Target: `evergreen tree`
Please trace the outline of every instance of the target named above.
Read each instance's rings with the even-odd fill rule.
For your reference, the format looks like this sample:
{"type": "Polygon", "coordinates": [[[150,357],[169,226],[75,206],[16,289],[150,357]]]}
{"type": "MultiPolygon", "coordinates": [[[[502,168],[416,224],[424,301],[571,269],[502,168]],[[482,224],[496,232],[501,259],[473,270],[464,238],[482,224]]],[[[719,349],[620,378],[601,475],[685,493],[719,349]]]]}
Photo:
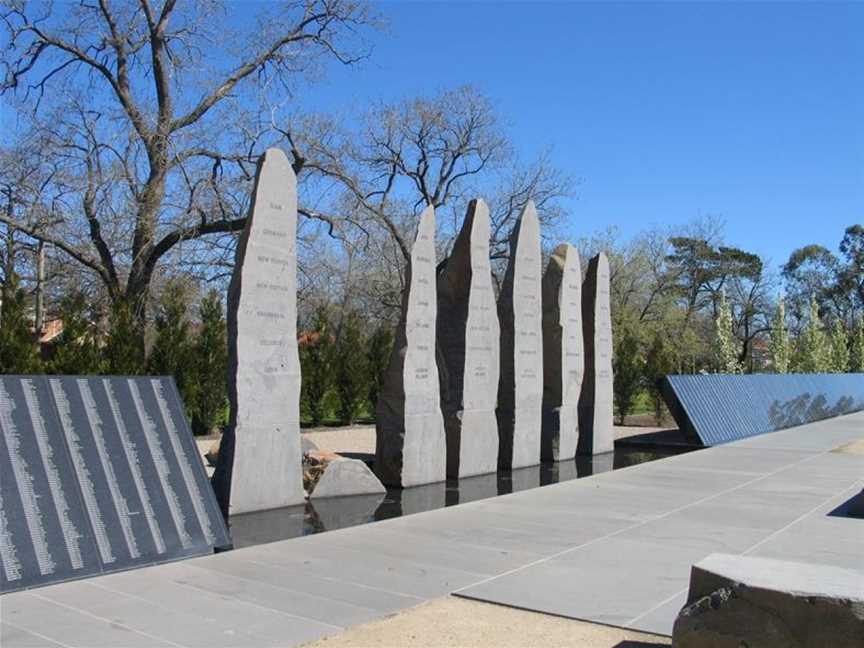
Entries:
{"type": "Polygon", "coordinates": [[[623,332],[618,336],[613,355],[613,391],[614,401],[620,424],[624,424],[625,417],[632,412],[635,399],[642,384],[643,376],[643,362],[639,350],[639,340],[629,327],[624,327],[623,332]]]}
{"type": "Polygon", "coordinates": [[[193,431],[197,434],[210,434],[219,424],[224,424],[227,410],[227,388],[226,381],[227,359],[227,343],[226,324],[218,291],[212,290],[202,300],[199,310],[201,326],[199,333],[193,344],[193,360],[195,367],[196,388],[191,413],[193,431]]]}
{"type": "Polygon", "coordinates": [[[858,320],[853,332],[850,352],[849,369],[852,372],[864,372],[864,316],[858,320]]]}
{"type": "Polygon", "coordinates": [[[821,373],[831,371],[831,350],[829,337],[825,334],[819,314],[818,305],[815,298],[811,298],[808,321],[800,337],[796,362],[796,370],[801,373],[821,373]]]}
{"type": "Polygon", "coordinates": [[[674,350],[667,344],[666,337],[659,331],[654,334],[652,343],[646,355],[646,360],[644,366],[645,383],[654,408],[656,423],[660,424],[663,416],[664,404],[660,388],[660,383],[665,376],[674,372],[676,365],[674,350]]]}
{"type": "Polygon", "coordinates": [[[33,333],[27,311],[26,298],[24,291],[19,287],[17,277],[10,275],[5,279],[11,283],[5,287],[4,293],[6,297],[2,304],[0,312],[0,373],[13,374],[31,374],[40,371],[40,358],[36,351],[37,347],[34,343],[33,333]]]}
{"type": "Polygon", "coordinates": [[[144,373],[145,367],[145,357],[143,337],[139,328],[139,324],[129,303],[123,300],[117,300],[112,306],[109,322],[109,328],[106,344],[104,348],[105,372],[114,375],[140,375],[144,373]]]}
{"type": "Polygon", "coordinates": [[[368,393],[367,385],[368,375],[366,348],[367,341],[363,333],[359,317],[354,312],[344,315],[336,351],[335,366],[336,387],[339,401],[339,416],[342,423],[346,425],[353,424],[355,418],[360,411],[368,393]]]}
{"type": "Polygon", "coordinates": [[[770,353],[773,372],[780,374],[788,373],[790,368],[791,354],[791,350],[788,333],[785,320],[785,301],[781,298],[778,303],[771,326],[770,337],[770,353]]]}
{"type": "Polygon", "coordinates": [[[733,329],[732,314],[724,291],[721,295],[715,325],[715,351],[720,373],[737,374],[742,373],[742,368],[739,361],[733,329]]]}
{"type": "Polygon", "coordinates": [[[50,373],[72,375],[86,375],[99,374],[102,369],[102,356],[87,306],[87,297],[79,291],[74,291],[63,298],[60,305],[63,325],[63,329],[54,346],[54,353],[49,365],[50,373]]]}
{"type": "Polygon", "coordinates": [[[147,372],[154,375],[169,375],[173,377],[187,410],[191,410],[194,400],[192,392],[197,385],[193,356],[193,352],[187,315],[188,309],[189,291],[181,282],[176,280],[167,282],[156,313],[155,322],[156,337],[147,364],[147,372]]]}
{"type": "Polygon", "coordinates": [[[368,383],[368,400],[374,413],[376,409],[384,374],[388,366],[394,342],[393,332],[389,326],[383,324],[378,327],[368,341],[367,361],[368,383]]]}
{"type": "Polygon", "coordinates": [[[325,399],[333,383],[334,346],[329,315],[326,309],[322,307],[317,311],[313,328],[300,350],[300,358],[302,374],[301,409],[311,420],[314,425],[320,424],[325,414],[325,399]]]}
{"type": "Polygon", "coordinates": [[[839,319],[835,321],[831,332],[830,341],[830,371],[836,373],[844,373],[849,370],[850,360],[850,352],[848,344],[848,336],[845,327],[839,319]]]}

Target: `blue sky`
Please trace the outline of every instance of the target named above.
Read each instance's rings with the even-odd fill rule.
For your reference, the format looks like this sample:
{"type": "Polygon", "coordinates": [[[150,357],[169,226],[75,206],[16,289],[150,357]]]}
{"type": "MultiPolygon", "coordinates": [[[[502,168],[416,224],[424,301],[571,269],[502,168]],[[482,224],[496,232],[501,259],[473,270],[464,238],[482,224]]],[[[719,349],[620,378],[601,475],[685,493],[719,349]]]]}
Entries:
{"type": "Polygon", "coordinates": [[[581,181],[571,206],[569,230],[574,239],[613,224],[627,234],[657,223],[680,224],[709,213],[725,220],[727,242],[761,254],[776,264],[783,263],[792,249],[814,241],[835,250],[845,227],[864,219],[864,4],[816,3],[502,3],[384,2],[379,5],[390,26],[374,38],[374,56],[357,69],[331,70],[324,82],[311,88],[306,101],[337,110],[353,103],[422,94],[466,83],[476,85],[494,101],[520,153],[527,158],[551,146],[556,164],[581,181]]]}

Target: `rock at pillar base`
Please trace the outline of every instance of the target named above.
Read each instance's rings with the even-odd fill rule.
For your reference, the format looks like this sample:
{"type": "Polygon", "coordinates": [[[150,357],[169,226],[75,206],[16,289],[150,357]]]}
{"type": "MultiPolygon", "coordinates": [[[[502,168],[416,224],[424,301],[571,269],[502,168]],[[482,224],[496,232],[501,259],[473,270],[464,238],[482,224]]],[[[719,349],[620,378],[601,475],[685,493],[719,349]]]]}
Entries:
{"type": "Polygon", "coordinates": [[[529,201],[513,231],[510,242],[510,258],[499,298],[498,309],[501,332],[501,353],[497,416],[499,432],[499,469],[508,469],[536,465],[540,462],[543,371],[541,305],[541,257],[539,223],[533,202],[529,201]]]}
{"type": "Polygon", "coordinates": [[[454,244],[452,252],[438,278],[437,342],[440,366],[441,400],[447,438],[447,476],[452,479],[496,472],[498,457],[498,433],[495,412],[499,375],[499,327],[489,257],[490,222],[488,208],[482,200],[472,200],[461,230],[454,244]]]}
{"type": "Polygon", "coordinates": [[[543,364],[544,380],[541,458],[545,461],[559,461],[572,459],[576,453],[578,434],[578,404],[584,368],[581,308],[581,270],[578,252],[572,245],[564,244],[555,247],[543,278],[542,289],[543,311],[543,364]]]}
{"type": "Polygon", "coordinates": [[[440,403],[435,334],[436,320],[435,216],[433,208],[427,207],[422,214],[406,277],[407,288],[403,297],[403,308],[391,358],[383,380],[376,413],[376,454],[375,473],[386,486],[407,487],[444,481],[446,477],[446,442],[440,403]]]}
{"type": "Polygon", "coordinates": [[[299,421],[300,370],[296,336],[296,233],[297,211],[296,178],[287,157],[280,149],[268,149],[260,159],[248,218],[239,242],[228,297],[228,392],[230,407],[229,424],[222,438],[213,483],[224,516],[299,504],[304,502],[299,421]]]}
{"type": "Polygon", "coordinates": [[[577,452],[581,455],[594,455],[614,451],[613,414],[612,331],[610,308],[610,280],[608,260],[605,254],[601,253],[590,260],[582,290],[582,313],[584,356],[584,372],[578,406],[579,435],[577,452]]]}
{"type": "Polygon", "coordinates": [[[360,495],[385,494],[387,490],[362,460],[339,458],[327,463],[323,473],[318,480],[310,496],[311,499],[360,495]]]}

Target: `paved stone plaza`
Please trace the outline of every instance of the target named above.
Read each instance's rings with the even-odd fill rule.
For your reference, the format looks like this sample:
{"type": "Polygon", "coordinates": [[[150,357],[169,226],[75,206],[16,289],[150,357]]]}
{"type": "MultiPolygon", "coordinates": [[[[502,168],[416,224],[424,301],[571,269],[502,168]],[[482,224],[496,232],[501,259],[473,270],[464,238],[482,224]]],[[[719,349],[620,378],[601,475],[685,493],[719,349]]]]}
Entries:
{"type": "Polygon", "coordinates": [[[826,564],[864,572],[864,525],[860,519],[828,515],[864,487],[864,455],[834,450],[864,437],[864,412],[582,479],[392,520],[180,562],[2,596],[2,647],[34,646],[250,646],[295,645],[453,593],[461,596],[601,623],[670,635],[674,617],[685,600],[690,566],[714,551],[826,564]]]}

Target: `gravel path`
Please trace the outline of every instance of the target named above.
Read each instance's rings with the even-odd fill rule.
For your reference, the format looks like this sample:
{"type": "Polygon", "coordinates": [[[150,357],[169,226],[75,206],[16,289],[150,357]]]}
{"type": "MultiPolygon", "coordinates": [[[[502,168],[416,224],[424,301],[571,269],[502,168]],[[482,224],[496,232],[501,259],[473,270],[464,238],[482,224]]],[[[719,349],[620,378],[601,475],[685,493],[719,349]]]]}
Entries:
{"type": "Polygon", "coordinates": [[[352,627],[342,633],[304,645],[304,648],[442,648],[462,647],[481,648],[524,648],[530,646],[541,646],[545,648],[612,648],[626,646],[633,648],[659,648],[671,645],[670,638],[500,606],[451,597],[444,597],[380,620],[352,627]]]}

